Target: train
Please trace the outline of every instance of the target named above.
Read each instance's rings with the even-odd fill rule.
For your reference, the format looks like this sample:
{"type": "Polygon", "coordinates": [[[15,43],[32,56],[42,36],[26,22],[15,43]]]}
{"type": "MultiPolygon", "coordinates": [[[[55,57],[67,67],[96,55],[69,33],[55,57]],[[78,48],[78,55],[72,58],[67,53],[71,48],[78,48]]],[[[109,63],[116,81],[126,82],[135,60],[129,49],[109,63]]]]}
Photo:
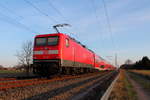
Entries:
{"type": "Polygon", "coordinates": [[[104,70],[114,70],[115,68],[114,66],[110,64],[105,60],[89,49],[78,41],[66,34],[62,33],[53,33],[51,34],[46,34],[36,35],[34,39],[33,56],[33,73],[38,75],[47,76],[48,76],[60,73],[67,74],[75,74],[86,73],[104,70]]]}

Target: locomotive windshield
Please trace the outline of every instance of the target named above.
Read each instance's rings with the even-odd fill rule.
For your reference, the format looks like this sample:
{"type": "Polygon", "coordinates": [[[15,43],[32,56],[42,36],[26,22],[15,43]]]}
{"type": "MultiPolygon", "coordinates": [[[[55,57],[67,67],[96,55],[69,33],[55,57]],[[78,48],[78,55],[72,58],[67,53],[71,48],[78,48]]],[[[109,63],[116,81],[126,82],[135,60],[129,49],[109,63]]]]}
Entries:
{"type": "Polygon", "coordinates": [[[42,37],[43,38],[36,38],[36,46],[43,46],[47,44],[46,41],[47,43],[47,39],[42,37]]]}
{"type": "Polygon", "coordinates": [[[58,36],[54,36],[52,37],[48,37],[48,45],[57,45],[58,43],[58,36]]]}
{"type": "Polygon", "coordinates": [[[58,36],[52,36],[50,37],[44,37],[36,38],[35,45],[38,46],[44,46],[49,45],[50,46],[59,44],[58,43],[58,36]]]}

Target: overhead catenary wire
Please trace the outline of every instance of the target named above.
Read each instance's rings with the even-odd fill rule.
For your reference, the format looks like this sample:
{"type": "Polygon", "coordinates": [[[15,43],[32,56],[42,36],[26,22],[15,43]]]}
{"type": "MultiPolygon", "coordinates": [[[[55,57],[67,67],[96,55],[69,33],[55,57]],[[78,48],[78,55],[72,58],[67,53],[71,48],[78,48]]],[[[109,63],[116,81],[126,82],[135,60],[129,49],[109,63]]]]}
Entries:
{"type": "MultiPolygon", "coordinates": [[[[106,22],[108,26],[108,33],[110,34],[110,38],[112,42],[112,44],[115,50],[116,50],[117,49],[113,38],[113,34],[111,25],[109,16],[107,6],[105,0],[102,0],[103,5],[104,7],[104,11],[107,22],[106,22]]],[[[99,24],[101,24],[98,16],[97,13],[96,5],[94,1],[96,0],[91,0],[92,2],[90,3],[94,6],[93,7],[95,13],[95,17],[97,20],[99,24]]],[[[103,44],[102,46],[104,46],[103,44]]],[[[115,51],[115,52],[116,52],[117,51],[115,51]]]]}
{"type": "MultiPolygon", "coordinates": [[[[67,21],[64,23],[68,23],[71,24],[71,22],[68,18],[67,19],[65,15],[64,17],[64,14],[58,9],[56,9],[58,8],[54,6],[56,5],[52,5],[54,4],[50,1],[52,0],[48,0],[48,5],[54,9],[52,10],[55,10],[57,14],[58,14],[65,20],[63,21],[67,21]]],[[[77,37],[75,38],[80,38],[77,36],[78,35],[71,32],[70,31],[70,30],[64,27],[69,33],[71,35],[77,37]]],[[[75,29],[74,25],[73,28],[75,29]]]]}
{"type": "Polygon", "coordinates": [[[3,16],[3,18],[0,18],[1,20],[8,23],[20,28],[22,28],[26,30],[31,32],[32,33],[39,33],[34,30],[30,28],[24,24],[8,16],[1,13],[0,12],[0,16],[3,16]]]}
{"type": "Polygon", "coordinates": [[[109,16],[107,6],[105,0],[102,0],[104,8],[106,18],[109,32],[111,40],[112,40],[112,45],[113,43],[115,50],[116,48],[116,46],[113,38],[113,34],[111,25],[109,16]]]}
{"type": "MultiPolygon", "coordinates": [[[[56,23],[60,23],[59,22],[51,17],[46,13],[41,10],[41,9],[34,5],[31,1],[25,0],[23,0],[35,9],[40,13],[45,16],[47,17],[52,21],[56,23]]],[[[65,18],[65,21],[66,19],[60,11],[53,5],[52,4],[50,1],[49,4],[59,15],[63,16],[63,18],[65,18]]],[[[69,31],[68,28],[67,30],[69,31]]],[[[70,33],[71,35],[71,32],[70,33]]]]}
{"type": "MultiPolygon", "coordinates": [[[[10,19],[10,20],[3,19],[3,21],[4,21],[8,23],[17,26],[17,27],[21,27],[24,28],[26,30],[30,31],[30,32],[39,33],[34,30],[30,28],[24,24],[16,20],[16,19],[11,18],[11,17],[7,16],[8,15],[0,14],[1,16],[4,16],[5,18],[10,19]],[[13,20],[15,23],[12,22],[13,20]],[[10,20],[12,20],[10,21],[10,20]]],[[[24,17],[20,15],[19,15],[17,13],[10,9],[6,6],[4,4],[0,4],[0,7],[8,11],[9,13],[11,13],[17,17],[23,19],[24,17]]]]}
{"type": "MultiPolygon", "coordinates": [[[[109,31],[110,37],[112,41],[112,45],[114,45],[115,53],[115,58],[117,54],[117,47],[114,41],[112,28],[109,16],[106,2],[104,1],[106,0],[102,0],[104,8],[105,14],[107,21],[109,31]]],[[[115,59],[115,66],[117,66],[116,57],[115,59]]]]}
{"type": "MultiPolygon", "coordinates": [[[[91,4],[94,11],[95,17],[96,18],[97,22],[98,25],[100,26],[101,25],[101,22],[97,13],[96,3],[95,3],[95,0],[90,0],[91,1],[91,4]]],[[[103,45],[103,39],[101,38],[102,40],[101,42],[102,42],[101,44],[102,48],[104,48],[104,45],[103,45]]],[[[104,35],[101,33],[101,35],[104,35]]],[[[101,37],[102,37],[102,36],[101,37]]]]}
{"type": "Polygon", "coordinates": [[[91,0],[91,3],[95,14],[95,18],[96,18],[98,23],[100,23],[97,13],[96,6],[94,0],[91,0]]]}
{"type": "Polygon", "coordinates": [[[53,18],[46,13],[44,12],[30,1],[28,0],[24,0],[25,2],[31,6],[37,11],[48,18],[49,20],[54,22],[57,23],[59,22],[53,18]]]}
{"type": "Polygon", "coordinates": [[[0,4],[0,7],[6,10],[10,13],[18,17],[18,18],[22,18],[21,19],[25,17],[22,16],[15,13],[17,12],[14,12],[14,11],[10,9],[6,6],[4,4],[0,4]]]}
{"type": "Polygon", "coordinates": [[[61,11],[56,8],[51,2],[51,0],[48,0],[48,5],[52,7],[64,20],[68,22],[70,21],[63,15],[61,11]]]}

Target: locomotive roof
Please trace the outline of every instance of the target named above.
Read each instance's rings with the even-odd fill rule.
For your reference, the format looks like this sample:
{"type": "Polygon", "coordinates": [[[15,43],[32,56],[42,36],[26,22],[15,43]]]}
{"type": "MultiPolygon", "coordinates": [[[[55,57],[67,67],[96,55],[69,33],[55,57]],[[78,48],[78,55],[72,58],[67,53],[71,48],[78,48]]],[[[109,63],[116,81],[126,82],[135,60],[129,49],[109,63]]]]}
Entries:
{"type": "Polygon", "coordinates": [[[59,33],[54,33],[52,34],[44,34],[36,35],[36,37],[40,37],[47,36],[53,36],[62,34],[64,33],[57,34],[59,33]]]}

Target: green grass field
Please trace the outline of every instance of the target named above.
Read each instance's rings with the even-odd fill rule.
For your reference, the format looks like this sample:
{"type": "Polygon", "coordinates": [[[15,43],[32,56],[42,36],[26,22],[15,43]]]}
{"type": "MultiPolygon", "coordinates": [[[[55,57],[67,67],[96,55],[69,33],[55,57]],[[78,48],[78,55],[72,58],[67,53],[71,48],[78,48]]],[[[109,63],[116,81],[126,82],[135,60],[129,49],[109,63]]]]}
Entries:
{"type": "Polygon", "coordinates": [[[5,73],[18,73],[22,71],[10,70],[0,70],[0,74],[5,73]]]}

